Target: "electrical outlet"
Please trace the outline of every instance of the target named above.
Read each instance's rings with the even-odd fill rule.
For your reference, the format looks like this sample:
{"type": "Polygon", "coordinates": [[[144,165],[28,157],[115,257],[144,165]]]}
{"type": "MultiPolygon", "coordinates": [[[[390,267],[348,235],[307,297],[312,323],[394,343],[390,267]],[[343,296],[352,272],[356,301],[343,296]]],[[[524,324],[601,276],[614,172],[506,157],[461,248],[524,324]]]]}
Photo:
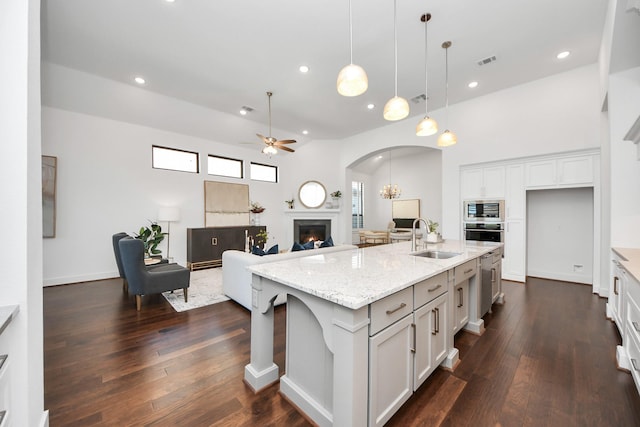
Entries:
{"type": "Polygon", "coordinates": [[[582,272],[583,270],[583,265],[579,264],[574,264],[573,267],[573,271],[576,272],[582,272]]]}

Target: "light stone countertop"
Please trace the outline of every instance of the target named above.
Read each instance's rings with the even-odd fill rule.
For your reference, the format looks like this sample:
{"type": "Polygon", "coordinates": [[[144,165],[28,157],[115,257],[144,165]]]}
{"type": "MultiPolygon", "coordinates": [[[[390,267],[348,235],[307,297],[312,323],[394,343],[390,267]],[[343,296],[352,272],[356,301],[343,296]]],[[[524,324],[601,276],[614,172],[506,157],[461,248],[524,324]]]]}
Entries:
{"type": "Polygon", "coordinates": [[[640,248],[620,248],[614,247],[613,250],[615,252],[622,258],[621,263],[626,270],[638,281],[640,281],[640,248]]]}
{"type": "Polygon", "coordinates": [[[411,255],[411,242],[402,242],[316,255],[311,250],[309,256],[275,262],[249,266],[248,269],[253,273],[352,309],[360,308],[423,280],[487,253],[504,244],[487,242],[471,242],[447,240],[442,243],[428,245],[427,249],[461,253],[462,255],[447,259],[435,259],[411,255]]]}

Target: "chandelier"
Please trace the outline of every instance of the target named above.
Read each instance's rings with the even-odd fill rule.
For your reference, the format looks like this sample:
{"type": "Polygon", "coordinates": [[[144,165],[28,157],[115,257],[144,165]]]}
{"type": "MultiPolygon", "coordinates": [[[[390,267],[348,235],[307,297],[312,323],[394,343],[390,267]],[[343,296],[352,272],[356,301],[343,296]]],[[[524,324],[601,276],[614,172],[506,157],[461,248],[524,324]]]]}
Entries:
{"type": "Polygon", "coordinates": [[[384,199],[394,199],[399,198],[401,194],[401,190],[396,183],[392,186],[391,184],[387,184],[383,186],[382,190],[380,190],[380,196],[384,199]]]}
{"type": "MultiPolygon", "coordinates": [[[[399,198],[401,194],[401,190],[397,184],[392,185],[386,183],[380,191],[380,196],[384,199],[394,199],[399,198]]],[[[389,182],[391,182],[391,151],[389,151],[389,182]]]]}

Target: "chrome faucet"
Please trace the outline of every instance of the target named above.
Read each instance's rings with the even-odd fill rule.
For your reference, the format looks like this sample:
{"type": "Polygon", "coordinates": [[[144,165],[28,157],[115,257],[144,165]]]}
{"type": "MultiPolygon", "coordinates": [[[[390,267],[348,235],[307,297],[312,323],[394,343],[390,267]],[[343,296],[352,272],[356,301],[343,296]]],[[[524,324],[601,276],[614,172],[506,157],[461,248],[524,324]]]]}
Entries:
{"type": "Polygon", "coordinates": [[[421,218],[417,218],[413,221],[412,230],[412,247],[411,251],[414,252],[416,251],[416,224],[420,222],[421,220],[425,225],[425,227],[429,227],[425,219],[421,218]]]}

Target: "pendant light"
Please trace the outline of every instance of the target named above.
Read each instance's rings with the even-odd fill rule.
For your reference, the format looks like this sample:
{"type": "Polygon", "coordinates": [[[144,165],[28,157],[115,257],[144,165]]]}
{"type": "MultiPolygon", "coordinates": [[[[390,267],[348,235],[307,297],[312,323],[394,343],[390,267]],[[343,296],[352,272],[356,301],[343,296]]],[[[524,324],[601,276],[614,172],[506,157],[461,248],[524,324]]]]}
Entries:
{"type": "Polygon", "coordinates": [[[363,68],[357,65],[353,64],[353,57],[352,53],[353,49],[352,44],[352,15],[351,0],[349,0],[349,25],[350,47],[350,64],[341,69],[338,75],[337,82],[337,90],[340,95],[351,97],[360,95],[366,91],[368,87],[368,78],[366,73],[363,68]]]}
{"type": "Polygon", "coordinates": [[[428,47],[427,38],[427,23],[432,17],[430,13],[427,13],[421,16],[421,20],[425,25],[425,97],[425,116],[418,124],[416,128],[416,136],[429,136],[435,134],[438,130],[438,126],[436,121],[428,116],[428,92],[427,63],[427,45],[428,47]]]}
{"type": "MultiPolygon", "coordinates": [[[[445,68],[445,75],[446,79],[445,90],[446,106],[445,104],[447,127],[448,125],[448,48],[452,45],[452,41],[446,41],[441,45],[445,50],[445,68]]],[[[444,147],[453,145],[457,143],[457,138],[455,134],[448,129],[446,129],[439,137],[437,143],[438,146],[444,147]]]]}
{"type": "Polygon", "coordinates": [[[398,66],[397,55],[397,0],[394,0],[394,50],[395,72],[395,96],[388,101],[387,102],[384,107],[383,115],[386,120],[395,121],[406,118],[409,114],[409,105],[407,100],[397,95],[397,77],[398,73],[397,70],[398,66]]]}

